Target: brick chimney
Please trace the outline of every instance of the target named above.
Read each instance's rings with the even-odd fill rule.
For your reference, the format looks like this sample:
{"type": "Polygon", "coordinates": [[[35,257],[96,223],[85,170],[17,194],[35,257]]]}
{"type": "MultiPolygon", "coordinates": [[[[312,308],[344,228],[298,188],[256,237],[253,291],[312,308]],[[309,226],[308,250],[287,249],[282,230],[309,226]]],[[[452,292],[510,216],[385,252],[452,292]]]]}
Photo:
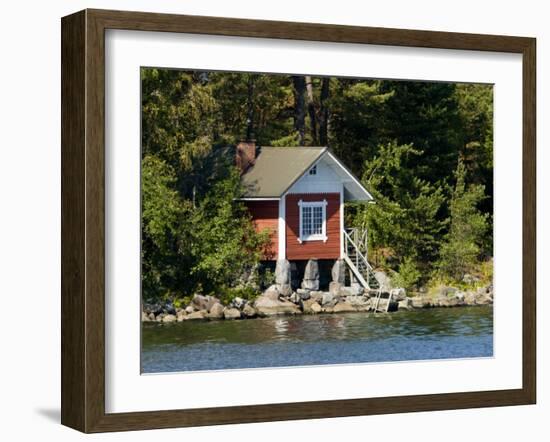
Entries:
{"type": "Polygon", "coordinates": [[[255,140],[249,140],[245,141],[242,141],[237,144],[236,151],[236,165],[241,171],[241,173],[245,173],[248,169],[248,168],[254,164],[256,156],[256,147],[255,140]]]}

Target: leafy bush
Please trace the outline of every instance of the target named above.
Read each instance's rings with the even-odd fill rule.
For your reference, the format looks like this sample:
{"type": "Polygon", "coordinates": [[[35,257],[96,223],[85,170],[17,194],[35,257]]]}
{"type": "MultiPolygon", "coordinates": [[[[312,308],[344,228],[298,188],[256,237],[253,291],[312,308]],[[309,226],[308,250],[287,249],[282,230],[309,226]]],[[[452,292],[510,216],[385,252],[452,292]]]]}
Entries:
{"type": "Polygon", "coordinates": [[[422,275],[414,262],[411,258],[407,257],[402,262],[399,267],[399,271],[394,273],[392,277],[392,284],[397,287],[402,287],[409,291],[413,289],[419,281],[422,275]]]}

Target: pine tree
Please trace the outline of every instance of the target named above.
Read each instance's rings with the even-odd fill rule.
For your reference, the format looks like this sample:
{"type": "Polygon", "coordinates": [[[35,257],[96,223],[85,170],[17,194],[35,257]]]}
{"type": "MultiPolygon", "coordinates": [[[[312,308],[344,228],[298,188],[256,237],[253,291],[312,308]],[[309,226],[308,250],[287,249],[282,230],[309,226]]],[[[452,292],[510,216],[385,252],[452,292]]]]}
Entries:
{"type": "Polygon", "coordinates": [[[488,215],[481,212],[478,208],[479,203],[484,199],[484,187],[480,185],[471,185],[467,186],[465,181],[466,169],[463,162],[459,161],[455,174],[456,182],[450,205],[451,222],[449,231],[441,248],[439,269],[444,276],[450,277],[457,281],[461,280],[467,272],[471,271],[479,260],[483,242],[488,229],[488,215]]]}

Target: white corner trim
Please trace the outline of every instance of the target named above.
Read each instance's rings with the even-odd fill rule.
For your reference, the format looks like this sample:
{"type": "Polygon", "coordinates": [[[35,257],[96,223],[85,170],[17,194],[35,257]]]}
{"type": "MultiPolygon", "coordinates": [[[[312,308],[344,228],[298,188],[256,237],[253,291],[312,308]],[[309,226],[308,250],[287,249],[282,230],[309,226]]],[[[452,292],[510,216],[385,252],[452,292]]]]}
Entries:
{"type": "Polygon", "coordinates": [[[286,193],[279,199],[278,224],[278,259],[286,259],[286,193]]]}
{"type": "Polygon", "coordinates": [[[329,151],[328,150],[325,154],[329,156],[332,160],[336,162],[341,169],[342,169],[352,182],[356,183],[368,196],[371,200],[375,200],[372,196],[360,181],[350,173],[347,169],[338,158],[329,151]]]}

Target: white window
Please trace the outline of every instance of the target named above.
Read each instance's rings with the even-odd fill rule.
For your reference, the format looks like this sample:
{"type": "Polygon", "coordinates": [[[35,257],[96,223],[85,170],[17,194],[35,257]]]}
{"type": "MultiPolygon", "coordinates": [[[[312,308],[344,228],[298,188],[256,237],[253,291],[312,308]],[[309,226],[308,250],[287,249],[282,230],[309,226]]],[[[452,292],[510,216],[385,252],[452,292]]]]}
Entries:
{"type": "Polygon", "coordinates": [[[317,165],[314,165],[309,171],[309,175],[316,175],[317,173],[317,165]]]}
{"type": "Polygon", "coordinates": [[[299,205],[300,223],[300,231],[299,242],[305,241],[318,240],[327,241],[326,228],[326,211],[327,201],[305,202],[300,200],[298,204],[299,205]]]}

